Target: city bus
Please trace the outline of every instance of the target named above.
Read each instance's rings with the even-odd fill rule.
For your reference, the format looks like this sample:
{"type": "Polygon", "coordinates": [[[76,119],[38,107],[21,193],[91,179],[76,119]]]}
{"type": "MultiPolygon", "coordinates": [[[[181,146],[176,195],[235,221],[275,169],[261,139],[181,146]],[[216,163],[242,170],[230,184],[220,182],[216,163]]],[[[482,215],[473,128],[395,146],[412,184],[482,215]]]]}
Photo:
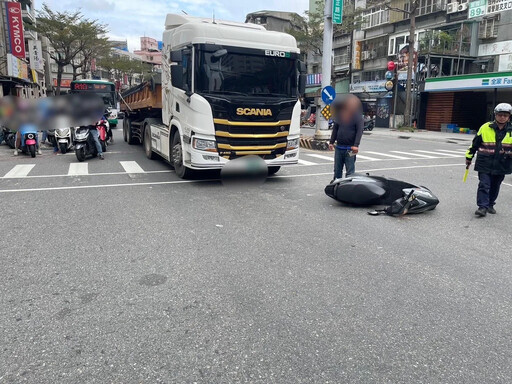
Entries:
{"type": "Polygon", "coordinates": [[[100,80],[75,80],[70,83],[71,93],[94,93],[98,95],[102,98],[106,108],[108,108],[111,112],[108,118],[109,123],[112,128],[118,124],[118,109],[117,94],[115,84],[111,82],[100,80]]]}

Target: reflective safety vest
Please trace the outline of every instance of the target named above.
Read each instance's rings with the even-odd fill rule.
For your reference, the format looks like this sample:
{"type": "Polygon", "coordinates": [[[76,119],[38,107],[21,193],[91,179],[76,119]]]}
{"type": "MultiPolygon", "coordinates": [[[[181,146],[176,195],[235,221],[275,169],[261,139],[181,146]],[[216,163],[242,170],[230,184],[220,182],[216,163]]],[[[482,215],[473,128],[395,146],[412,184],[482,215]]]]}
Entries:
{"type": "Polygon", "coordinates": [[[473,159],[474,154],[477,153],[477,157],[475,167],[475,171],[491,174],[508,174],[512,173],[512,126],[509,122],[501,131],[495,122],[488,122],[481,126],[473,141],[471,146],[466,153],[466,159],[473,159]]]}

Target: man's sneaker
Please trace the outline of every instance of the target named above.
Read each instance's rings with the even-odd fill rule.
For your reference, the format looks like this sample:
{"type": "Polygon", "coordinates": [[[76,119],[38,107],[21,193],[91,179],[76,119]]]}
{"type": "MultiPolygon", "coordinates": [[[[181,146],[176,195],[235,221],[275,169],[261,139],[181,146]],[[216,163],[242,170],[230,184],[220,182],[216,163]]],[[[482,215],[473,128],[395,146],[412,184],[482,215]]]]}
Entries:
{"type": "Polygon", "coordinates": [[[39,148],[37,152],[38,155],[42,155],[42,150],[39,148]]]}
{"type": "Polygon", "coordinates": [[[475,211],[475,215],[481,217],[485,217],[487,213],[487,209],[485,208],[479,208],[475,211]]]}
{"type": "Polygon", "coordinates": [[[18,156],[19,152],[19,150],[18,149],[14,149],[14,156],[18,156]]]}
{"type": "Polygon", "coordinates": [[[103,160],[105,159],[103,154],[100,154],[99,157],[102,161],[103,160]]]}
{"type": "Polygon", "coordinates": [[[487,212],[490,214],[496,214],[496,209],[495,211],[494,207],[491,207],[487,209],[487,212]]]}

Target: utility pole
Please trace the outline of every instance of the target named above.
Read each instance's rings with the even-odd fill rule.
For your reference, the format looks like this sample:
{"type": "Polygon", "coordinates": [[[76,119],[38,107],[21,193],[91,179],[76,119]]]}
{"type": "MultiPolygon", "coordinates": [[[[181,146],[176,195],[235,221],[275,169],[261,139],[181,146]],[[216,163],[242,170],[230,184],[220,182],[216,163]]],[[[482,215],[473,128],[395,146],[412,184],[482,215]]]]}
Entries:
{"type": "MultiPolygon", "coordinates": [[[[321,85],[323,90],[327,86],[331,85],[331,81],[332,61],[331,57],[332,53],[333,33],[332,12],[333,14],[333,0],[326,0],[324,10],[324,27],[323,38],[322,61],[322,80],[321,85]]],[[[326,105],[320,100],[320,110],[317,109],[316,116],[316,123],[317,129],[315,135],[315,139],[326,139],[330,138],[330,133],[328,125],[328,121],[321,116],[320,111],[326,105]]]]}

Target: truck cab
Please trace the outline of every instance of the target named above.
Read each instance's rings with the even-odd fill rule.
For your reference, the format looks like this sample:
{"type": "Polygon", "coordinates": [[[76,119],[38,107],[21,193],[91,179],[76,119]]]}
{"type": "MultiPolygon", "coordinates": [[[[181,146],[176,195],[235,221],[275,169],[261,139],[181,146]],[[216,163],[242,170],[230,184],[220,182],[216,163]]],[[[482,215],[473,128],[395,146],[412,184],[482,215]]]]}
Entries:
{"type": "Polygon", "coordinates": [[[140,135],[141,141],[150,140],[145,143],[146,154],[151,157],[155,153],[172,163],[180,177],[187,178],[196,170],[219,169],[229,161],[243,156],[252,155],[260,156],[267,163],[270,173],[274,173],[283,165],[296,164],[298,160],[301,108],[299,96],[305,85],[304,66],[299,59],[299,50],[293,37],[285,33],[271,32],[258,25],[224,22],[172,14],[166,17],[166,28],[163,34],[163,45],[161,87],[161,121],[155,122],[154,115],[146,128],[150,131],[140,135]]]}

